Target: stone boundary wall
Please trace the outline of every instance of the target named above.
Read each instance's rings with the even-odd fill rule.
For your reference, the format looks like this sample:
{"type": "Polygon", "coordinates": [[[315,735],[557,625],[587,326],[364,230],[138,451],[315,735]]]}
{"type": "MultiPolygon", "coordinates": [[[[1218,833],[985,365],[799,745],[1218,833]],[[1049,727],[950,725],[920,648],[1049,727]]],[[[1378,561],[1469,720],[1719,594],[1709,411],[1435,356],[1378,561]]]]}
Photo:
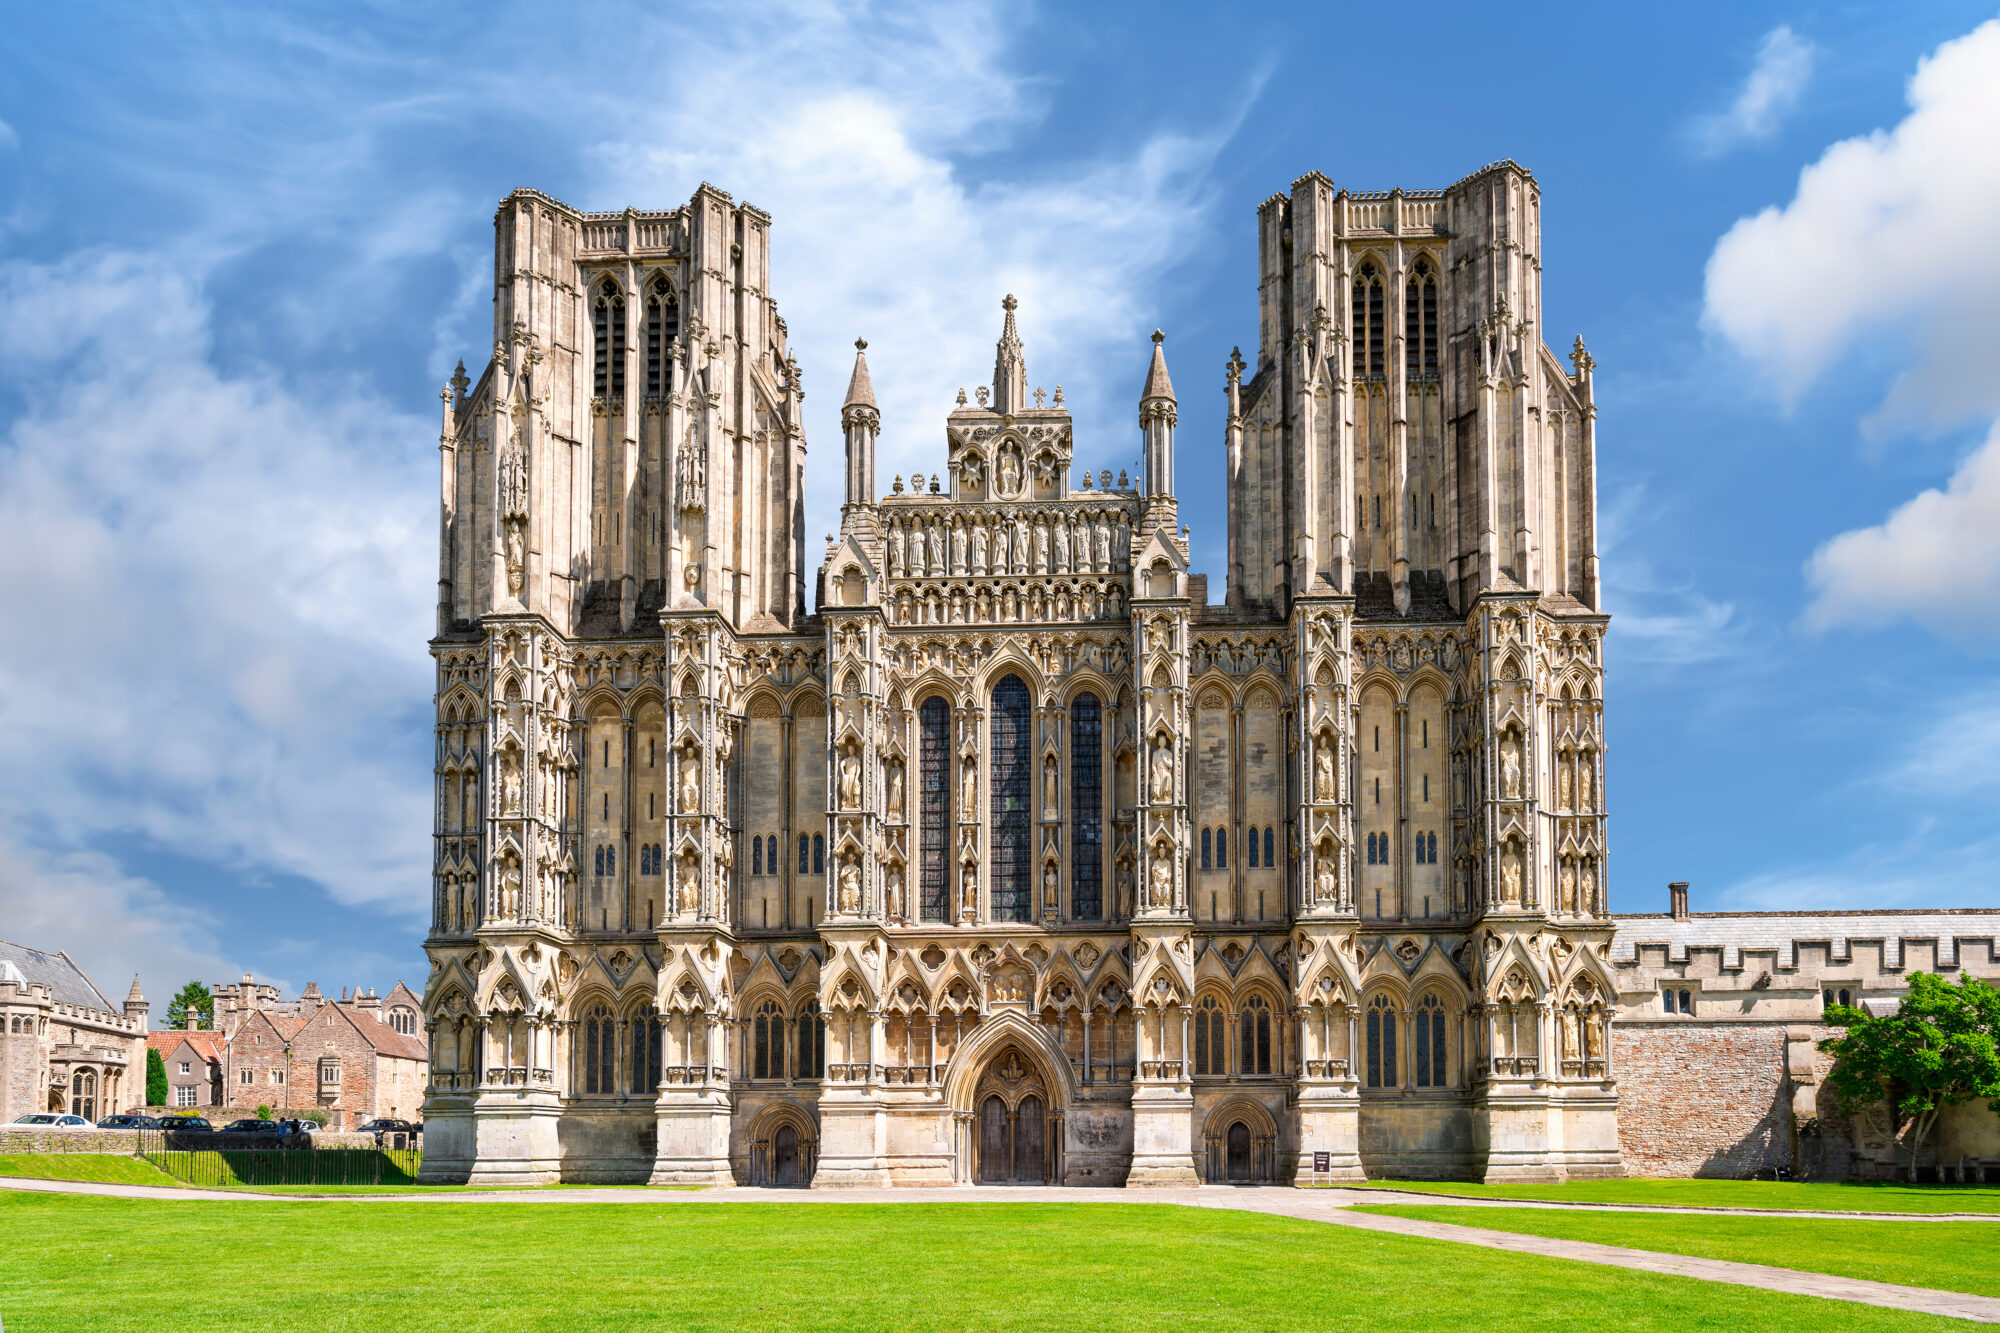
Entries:
{"type": "MultiPolygon", "coordinates": [[[[143,1131],[128,1129],[65,1128],[0,1126],[0,1154],[89,1153],[138,1154],[143,1131]]],[[[174,1134],[174,1148],[209,1148],[220,1151],[275,1148],[273,1135],[212,1133],[174,1134]]],[[[311,1135],[315,1147],[375,1147],[373,1134],[328,1131],[311,1135]]]]}
{"type": "Polygon", "coordinates": [[[1628,1174],[1640,1176],[1748,1178],[1758,1170],[1791,1166],[1792,1120],[1785,1069],[1785,1024],[1700,1023],[1614,1023],[1614,1067],[1619,1085],[1619,1132],[1622,1160],[1628,1174]]]}

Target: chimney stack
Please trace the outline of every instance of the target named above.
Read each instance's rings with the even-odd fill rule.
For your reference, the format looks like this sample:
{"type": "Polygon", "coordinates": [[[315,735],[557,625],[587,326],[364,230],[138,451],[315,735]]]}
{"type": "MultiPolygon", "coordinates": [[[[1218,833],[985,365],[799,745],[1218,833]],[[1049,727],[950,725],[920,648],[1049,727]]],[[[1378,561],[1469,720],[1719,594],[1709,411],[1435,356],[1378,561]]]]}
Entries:
{"type": "Polygon", "coordinates": [[[1689,890],[1689,883],[1685,881],[1671,882],[1669,886],[1671,919],[1686,920],[1690,918],[1688,894],[1689,890]]]}

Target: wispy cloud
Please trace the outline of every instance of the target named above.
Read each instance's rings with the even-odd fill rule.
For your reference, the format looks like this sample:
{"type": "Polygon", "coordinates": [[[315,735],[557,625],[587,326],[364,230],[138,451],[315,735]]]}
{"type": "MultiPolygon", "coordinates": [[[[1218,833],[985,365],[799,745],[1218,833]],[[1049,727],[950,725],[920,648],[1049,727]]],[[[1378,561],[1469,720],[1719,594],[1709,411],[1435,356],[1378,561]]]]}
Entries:
{"type": "Polygon", "coordinates": [[[1665,574],[1635,548],[1639,532],[1660,518],[1649,506],[1648,490],[1642,483],[1602,496],[1598,529],[1606,606],[1614,618],[1609,649],[1622,665],[1669,669],[1745,659],[1751,629],[1732,602],[1704,594],[1690,577],[1665,574]]]}
{"type": "Polygon", "coordinates": [[[1816,52],[1814,45],[1796,34],[1790,27],[1781,25],[1764,35],[1756,54],[1754,65],[1729,108],[1696,118],[1689,126],[1689,136],[1697,152],[1705,156],[1717,157],[1749,144],[1767,141],[1775,136],[1785,117],[1798,105],[1811,78],[1816,52]]]}
{"type": "MultiPolygon", "coordinates": [[[[1716,246],[1707,268],[1705,323],[1752,362],[1790,403],[1864,339],[1878,346],[1909,342],[1909,361],[1865,426],[1876,435],[2000,418],[2000,251],[1990,241],[2000,226],[2000,21],[1990,21],[1966,36],[1944,44],[1921,63],[1909,87],[1910,113],[1892,130],[1836,143],[1802,173],[1794,200],[1737,222],[1716,246]]],[[[1883,624],[1906,617],[1947,632],[1991,635],[2000,624],[2000,439],[1998,431],[1968,457],[1945,488],[1929,490],[1900,507],[1879,525],[1834,537],[1807,566],[1815,597],[1807,618],[1812,626],[1883,624]]]]}
{"type": "Polygon", "coordinates": [[[1976,801],[2000,784],[2000,765],[1994,764],[1994,755],[2000,752],[2000,690],[1989,690],[1954,699],[1927,725],[1922,725],[1904,747],[1901,758],[1877,779],[1882,786],[1933,801],[1976,801]]]}

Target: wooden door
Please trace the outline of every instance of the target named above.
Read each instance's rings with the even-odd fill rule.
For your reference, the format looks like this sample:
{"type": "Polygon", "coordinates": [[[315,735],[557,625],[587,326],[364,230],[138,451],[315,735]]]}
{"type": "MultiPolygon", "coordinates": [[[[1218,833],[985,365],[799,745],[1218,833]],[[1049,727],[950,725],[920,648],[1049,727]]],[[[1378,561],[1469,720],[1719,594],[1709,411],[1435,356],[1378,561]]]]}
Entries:
{"type": "Polygon", "coordinates": [[[1016,1146],[1014,1179],[1019,1183],[1044,1183],[1046,1176],[1044,1142],[1046,1124],[1042,1101],[1031,1094],[1021,1102],[1016,1113],[1016,1146]]]}
{"type": "Polygon", "coordinates": [[[774,1182],[779,1187],[796,1187],[801,1183],[799,1177],[799,1148],[797,1132],[790,1126],[781,1126],[774,1137],[773,1147],[775,1163],[774,1182]]]}
{"type": "Polygon", "coordinates": [[[1250,1133],[1245,1123],[1239,1121],[1232,1124],[1227,1133],[1227,1179],[1232,1182],[1248,1182],[1251,1177],[1250,1133]]]}
{"type": "Polygon", "coordinates": [[[989,1096],[982,1107],[980,1115],[980,1164],[979,1179],[984,1182],[1003,1183],[1009,1180],[1011,1175],[1010,1148],[1007,1123],[1008,1115],[1004,1102],[996,1095],[989,1096]]]}

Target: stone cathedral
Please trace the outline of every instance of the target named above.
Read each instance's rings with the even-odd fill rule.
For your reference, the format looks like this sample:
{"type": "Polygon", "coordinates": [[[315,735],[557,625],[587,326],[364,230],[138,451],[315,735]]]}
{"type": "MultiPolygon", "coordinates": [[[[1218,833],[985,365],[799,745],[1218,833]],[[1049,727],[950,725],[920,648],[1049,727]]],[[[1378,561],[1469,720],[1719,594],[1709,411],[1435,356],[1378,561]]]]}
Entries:
{"type": "Polygon", "coordinates": [[[1227,481],[1227,594],[1212,603],[1178,513],[1177,398],[1161,333],[1131,360],[1144,462],[1136,478],[1082,465],[1120,442],[1076,440],[1064,394],[1029,377],[1033,313],[1005,298],[991,380],[948,406],[936,472],[880,480],[872,371],[858,350],[842,409],[846,487],[839,534],[807,573],[801,374],[768,282],[772,218],[707,185],[669,212],[581,213],[533,190],[507,197],[496,216],[495,348],[476,384],[461,371],[444,393],[437,659],[437,809],[425,1175],[436,1180],[1088,1185],[1332,1181],[1384,1174],[1534,1180],[1621,1172],[1613,1022],[1620,988],[1607,912],[1592,360],[1550,352],[1541,317],[1541,189],[1504,161],[1441,191],[1350,192],[1313,172],[1259,208],[1257,351],[1222,366],[1226,438],[1188,451],[1197,486],[1227,481]]]}

